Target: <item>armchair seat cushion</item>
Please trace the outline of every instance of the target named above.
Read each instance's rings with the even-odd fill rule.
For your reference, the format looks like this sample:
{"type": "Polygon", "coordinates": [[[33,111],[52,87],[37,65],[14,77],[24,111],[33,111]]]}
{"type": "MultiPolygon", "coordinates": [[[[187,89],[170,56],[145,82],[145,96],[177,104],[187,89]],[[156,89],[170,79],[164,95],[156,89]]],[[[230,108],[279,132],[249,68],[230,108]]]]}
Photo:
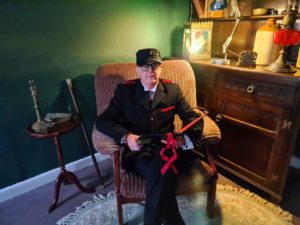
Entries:
{"type": "Polygon", "coordinates": [[[145,183],[144,179],[140,176],[136,174],[132,173],[123,172],[121,175],[121,189],[120,191],[122,196],[129,198],[140,198],[144,199],[145,197],[145,183]]]}
{"type": "MultiPolygon", "coordinates": [[[[212,178],[207,171],[208,165],[201,161],[197,159],[192,167],[189,172],[190,173],[180,175],[178,180],[177,191],[178,195],[186,194],[190,194],[198,191],[202,191],[208,188],[209,182],[212,178]]],[[[145,182],[143,178],[138,175],[131,173],[123,172],[121,175],[121,195],[127,198],[134,198],[145,199],[145,182]]]]}

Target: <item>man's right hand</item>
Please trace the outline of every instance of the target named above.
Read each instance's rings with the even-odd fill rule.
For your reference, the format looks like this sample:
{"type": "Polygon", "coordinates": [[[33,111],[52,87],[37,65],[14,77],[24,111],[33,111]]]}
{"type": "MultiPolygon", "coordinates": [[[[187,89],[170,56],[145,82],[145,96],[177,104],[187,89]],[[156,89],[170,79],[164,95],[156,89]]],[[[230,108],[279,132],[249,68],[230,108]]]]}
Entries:
{"type": "Polygon", "coordinates": [[[138,145],[137,141],[139,137],[138,135],[130,134],[128,134],[126,140],[126,142],[131,151],[138,151],[140,150],[140,146],[138,145]]]}

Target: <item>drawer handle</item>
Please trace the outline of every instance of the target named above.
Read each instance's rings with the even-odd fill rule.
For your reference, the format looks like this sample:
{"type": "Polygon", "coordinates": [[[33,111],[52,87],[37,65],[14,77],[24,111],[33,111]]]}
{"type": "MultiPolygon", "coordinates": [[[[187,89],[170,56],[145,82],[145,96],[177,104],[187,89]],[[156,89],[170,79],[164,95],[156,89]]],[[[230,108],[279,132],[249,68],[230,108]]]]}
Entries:
{"type": "Polygon", "coordinates": [[[283,127],[283,129],[287,129],[290,130],[292,125],[292,122],[290,121],[284,120],[283,123],[282,129],[283,127]]]}
{"type": "Polygon", "coordinates": [[[255,86],[252,84],[248,86],[247,89],[248,94],[249,93],[253,93],[255,89],[255,86]]]}
{"type": "Polygon", "coordinates": [[[221,114],[217,114],[215,118],[216,123],[217,122],[221,121],[221,120],[223,117],[223,115],[221,114]]]}

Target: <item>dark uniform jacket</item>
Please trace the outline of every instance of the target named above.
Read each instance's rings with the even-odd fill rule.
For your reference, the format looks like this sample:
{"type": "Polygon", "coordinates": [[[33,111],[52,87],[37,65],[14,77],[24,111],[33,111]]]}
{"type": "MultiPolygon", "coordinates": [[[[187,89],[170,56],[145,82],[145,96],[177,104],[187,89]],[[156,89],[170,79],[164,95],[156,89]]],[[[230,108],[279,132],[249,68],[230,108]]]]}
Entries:
{"type": "MultiPolygon", "coordinates": [[[[106,110],[100,115],[98,117],[96,121],[96,126],[98,130],[111,137],[120,145],[122,137],[129,132],[138,135],[147,134],[174,132],[174,115],[177,113],[185,125],[197,118],[199,116],[189,105],[184,98],[179,85],[167,80],[160,80],[154,95],[151,109],[149,109],[149,101],[140,80],[136,78],[136,80],[125,81],[117,85],[114,96],[106,110]]],[[[202,121],[197,124],[197,132],[193,131],[193,129],[189,129],[186,133],[192,140],[196,137],[200,137],[202,130],[202,121]]]]}

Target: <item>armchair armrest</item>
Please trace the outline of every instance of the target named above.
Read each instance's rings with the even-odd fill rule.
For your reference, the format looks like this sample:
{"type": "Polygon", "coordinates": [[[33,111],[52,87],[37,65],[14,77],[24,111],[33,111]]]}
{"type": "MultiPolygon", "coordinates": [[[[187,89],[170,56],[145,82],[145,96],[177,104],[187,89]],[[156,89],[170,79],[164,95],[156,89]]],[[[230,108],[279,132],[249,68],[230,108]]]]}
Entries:
{"type": "MultiPolygon", "coordinates": [[[[208,116],[204,116],[206,117],[203,117],[203,132],[202,134],[204,141],[203,149],[203,153],[200,152],[196,150],[196,154],[205,159],[209,166],[208,167],[204,165],[203,166],[209,174],[211,174],[213,177],[218,178],[218,173],[214,159],[213,149],[214,145],[218,143],[221,139],[221,133],[219,128],[215,122],[208,116]]],[[[203,114],[202,109],[204,112],[205,108],[197,107],[194,110],[198,113],[203,114]]]]}
{"type": "Polygon", "coordinates": [[[218,173],[214,158],[214,144],[211,144],[207,142],[206,143],[205,139],[203,145],[201,149],[197,148],[192,150],[197,156],[197,158],[201,160],[202,166],[206,171],[209,174],[213,177],[218,178],[218,173]]]}
{"type": "Polygon", "coordinates": [[[119,151],[115,151],[114,153],[113,151],[113,163],[114,177],[116,193],[119,194],[120,194],[121,177],[121,175],[120,168],[121,170],[120,163],[120,153],[119,151]]]}
{"type": "Polygon", "coordinates": [[[107,154],[112,155],[114,152],[119,151],[120,147],[121,146],[117,145],[115,141],[110,137],[97,130],[95,126],[93,128],[92,134],[92,138],[93,144],[96,150],[102,154],[107,154]]]}
{"type": "Polygon", "coordinates": [[[204,145],[205,152],[206,158],[207,161],[210,167],[212,176],[215,176],[213,177],[218,178],[218,173],[214,159],[214,157],[211,144],[205,142],[204,145]]]}
{"type": "MultiPolygon", "coordinates": [[[[221,139],[221,133],[219,128],[215,122],[208,116],[204,116],[206,117],[203,117],[203,137],[207,142],[211,144],[215,144],[219,142],[221,139]]],[[[203,113],[200,109],[200,107],[198,107],[194,109],[197,113],[203,114],[203,113]]]]}

